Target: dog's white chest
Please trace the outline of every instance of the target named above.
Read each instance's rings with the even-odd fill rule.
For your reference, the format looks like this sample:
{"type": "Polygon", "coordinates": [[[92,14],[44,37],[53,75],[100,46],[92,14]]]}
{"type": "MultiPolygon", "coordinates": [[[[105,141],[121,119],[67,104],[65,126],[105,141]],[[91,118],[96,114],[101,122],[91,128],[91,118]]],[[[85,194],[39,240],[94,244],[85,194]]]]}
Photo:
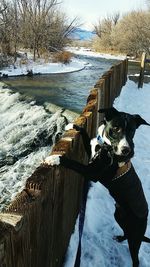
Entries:
{"type": "Polygon", "coordinates": [[[93,158],[94,157],[96,152],[96,148],[99,144],[97,138],[93,138],[93,140],[92,138],[90,143],[91,147],[91,158],[93,158]]]}

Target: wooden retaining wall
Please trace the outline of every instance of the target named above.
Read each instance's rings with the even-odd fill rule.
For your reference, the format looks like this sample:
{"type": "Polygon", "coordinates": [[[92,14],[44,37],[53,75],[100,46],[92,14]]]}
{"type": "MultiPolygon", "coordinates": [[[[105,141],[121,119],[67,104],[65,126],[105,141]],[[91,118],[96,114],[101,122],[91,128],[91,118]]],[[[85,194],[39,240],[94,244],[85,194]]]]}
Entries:
{"type": "MultiPolygon", "coordinates": [[[[27,179],[25,188],[15,199],[5,211],[6,212],[0,213],[0,267],[62,267],[64,258],[68,245],[71,234],[73,231],[75,223],[79,210],[83,185],[83,177],[73,171],[60,167],[53,167],[42,165],[27,179]]],[[[110,107],[116,96],[118,96],[123,85],[125,85],[127,77],[127,59],[120,63],[112,67],[109,71],[104,74],[91,91],[87,101],[87,104],[82,113],[76,120],[75,123],[84,126],[91,137],[95,136],[97,127],[103,116],[96,112],[99,108],[110,107]]],[[[65,154],[69,157],[87,164],[87,159],[79,133],[74,130],[67,131],[59,142],[54,146],[52,154],[65,154]]]]}

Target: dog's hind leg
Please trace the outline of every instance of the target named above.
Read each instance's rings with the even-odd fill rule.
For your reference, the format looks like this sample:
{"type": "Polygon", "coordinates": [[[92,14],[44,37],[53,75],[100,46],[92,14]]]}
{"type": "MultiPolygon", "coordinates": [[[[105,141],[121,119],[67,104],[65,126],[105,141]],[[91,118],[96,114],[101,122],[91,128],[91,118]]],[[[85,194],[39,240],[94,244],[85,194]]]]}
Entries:
{"type": "MultiPolygon", "coordinates": [[[[139,266],[139,262],[138,255],[141,244],[144,238],[144,235],[146,230],[147,222],[147,218],[144,218],[140,219],[137,217],[132,216],[132,219],[131,217],[129,222],[128,220],[128,232],[127,230],[128,236],[128,240],[129,248],[133,263],[133,267],[137,267],[139,266]]],[[[147,238],[144,239],[147,240],[147,238]]]]}
{"type": "Polygon", "coordinates": [[[114,238],[113,239],[120,243],[127,239],[126,235],[120,236],[122,235],[117,235],[119,236],[114,236],[114,238]]]}
{"type": "Polygon", "coordinates": [[[138,267],[139,265],[139,260],[138,255],[141,243],[141,242],[139,239],[138,241],[133,239],[128,239],[129,248],[131,257],[132,258],[133,266],[134,267],[138,267]]]}
{"type": "Polygon", "coordinates": [[[128,219],[128,217],[126,213],[122,207],[118,205],[116,205],[116,209],[114,215],[115,218],[117,222],[122,229],[124,233],[124,236],[116,238],[117,241],[121,242],[126,239],[126,235],[128,241],[130,253],[132,259],[133,265],[133,267],[137,267],[139,266],[139,262],[138,255],[140,247],[142,240],[142,236],[144,235],[145,231],[145,224],[142,225],[141,223],[139,226],[138,220],[134,225],[132,220],[131,224],[128,219]]]}
{"type": "Polygon", "coordinates": [[[126,220],[124,211],[117,203],[116,205],[116,209],[114,215],[115,219],[121,228],[123,230],[124,234],[123,236],[119,235],[120,236],[115,236],[114,239],[115,240],[119,242],[122,242],[127,239],[126,232],[126,220]]]}

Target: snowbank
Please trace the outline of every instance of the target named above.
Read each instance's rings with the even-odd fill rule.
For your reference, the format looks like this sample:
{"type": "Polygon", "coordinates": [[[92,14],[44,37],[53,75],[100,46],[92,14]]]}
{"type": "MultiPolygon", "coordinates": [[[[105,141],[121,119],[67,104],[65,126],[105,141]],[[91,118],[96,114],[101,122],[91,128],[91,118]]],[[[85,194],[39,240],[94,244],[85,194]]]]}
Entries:
{"type": "Polygon", "coordinates": [[[52,74],[65,73],[78,71],[83,70],[86,64],[84,61],[80,60],[72,59],[72,60],[69,64],[55,63],[46,63],[42,60],[38,62],[34,62],[33,60],[29,60],[27,64],[18,64],[14,67],[12,64],[11,66],[1,70],[1,75],[12,76],[20,76],[27,75],[31,70],[33,74],[52,74]]]}
{"type": "Polygon", "coordinates": [[[81,48],[75,47],[67,47],[66,49],[72,53],[79,55],[82,55],[90,57],[102,58],[109,59],[115,59],[122,60],[126,58],[126,56],[124,55],[115,55],[104,53],[100,53],[92,51],[89,49],[82,47],[81,48]]]}

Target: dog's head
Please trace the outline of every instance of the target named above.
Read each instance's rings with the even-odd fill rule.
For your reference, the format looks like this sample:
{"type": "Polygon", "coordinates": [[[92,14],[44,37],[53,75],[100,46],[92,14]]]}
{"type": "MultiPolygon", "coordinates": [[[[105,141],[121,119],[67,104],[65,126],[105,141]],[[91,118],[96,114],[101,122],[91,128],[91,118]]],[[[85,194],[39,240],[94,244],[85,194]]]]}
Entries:
{"type": "Polygon", "coordinates": [[[104,118],[104,124],[103,131],[102,135],[105,142],[112,147],[114,153],[117,157],[119,162],[124,161],[126,161],[134,156],[134,146],[133,139],[136,129],[141,125],[148,125],[150,126],[144,119],[142,119],[140,115],[132,115],[124,112],[120,112],[118,111],[114,108],[109,108],[107,109],[101,109],[97,112],[104,113],[105,117],[104,118]]]}

